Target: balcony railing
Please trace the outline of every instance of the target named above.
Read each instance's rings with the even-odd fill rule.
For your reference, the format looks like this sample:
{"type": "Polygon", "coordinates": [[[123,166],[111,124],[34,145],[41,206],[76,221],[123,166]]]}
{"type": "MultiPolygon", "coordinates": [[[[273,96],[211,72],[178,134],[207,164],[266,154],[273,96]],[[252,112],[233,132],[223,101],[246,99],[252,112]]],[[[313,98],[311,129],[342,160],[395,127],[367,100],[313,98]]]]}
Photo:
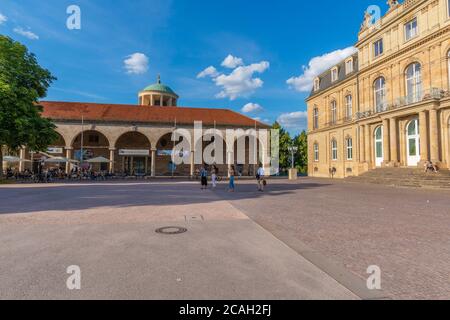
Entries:
{"type": "Polygon", "coordinates": [[[364,105],[361,109],[365,110],[355,114],[355,117],[357,120],[367,118],[376,114],[388,111],[393,110],[425,101],[435,100],[439,100],[449,95],[449,92],[438,88],[430,88],[432,89],[425,90],[419,93],[407,96],[399,97],[390,102],[387,102],[377,106],[372,106],[368,108],[364,108],[364,105]]]}

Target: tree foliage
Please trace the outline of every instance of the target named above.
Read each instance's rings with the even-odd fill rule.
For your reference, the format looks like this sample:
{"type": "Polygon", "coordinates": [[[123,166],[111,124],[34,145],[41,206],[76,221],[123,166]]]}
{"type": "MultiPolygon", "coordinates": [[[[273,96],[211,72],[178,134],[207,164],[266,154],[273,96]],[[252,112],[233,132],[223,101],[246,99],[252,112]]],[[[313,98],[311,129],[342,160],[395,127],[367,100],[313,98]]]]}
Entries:
{"type": "Polygon", "coordinates": [[[290,135],[277,121],[272,125],[272,129],[278,129],[279,131],[280,143],[279,141],[280,170],[285,171],[291,167],[292,156],[290,151],[288,147],[295,146],[299,149],[298,150],[294,157],[295,167],[302,173],[307,173],[308,153],[308,142],[306,130],[295,137],[293,139],[290,135]]]}
{"type": "MultiPolygon", "coordinates": [[[[34,151],[43,151],[53,142],[58,138],[55,132],[55,125],[48,119],[41,117],[42,108],[38,104],[39,99],[44,98],[50,85],[55,79],[50,72],[39,65],[34,54],[30,53],[26,47],[8,37],[0,35],[0,145],[9,150],[16,150],[24,146],[34,151]]],[[[2,163],[3,153],[0,147],[0,176],[3,172],[2,163]]]]}

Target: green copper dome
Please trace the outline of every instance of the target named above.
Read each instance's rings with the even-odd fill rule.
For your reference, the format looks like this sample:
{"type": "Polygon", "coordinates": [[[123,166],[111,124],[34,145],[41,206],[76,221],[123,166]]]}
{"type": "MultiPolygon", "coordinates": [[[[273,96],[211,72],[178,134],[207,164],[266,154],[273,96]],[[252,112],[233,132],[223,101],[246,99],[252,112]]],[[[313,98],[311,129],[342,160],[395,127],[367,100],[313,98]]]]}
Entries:
{"type": "Polygon", "coordinates": [[[158,75],[158,78],[157,83],[148,86],[142,91],[153,91],[170,94],[175,95],[177,94],[169,87],[161,83],[160,77],[158,75]]]}

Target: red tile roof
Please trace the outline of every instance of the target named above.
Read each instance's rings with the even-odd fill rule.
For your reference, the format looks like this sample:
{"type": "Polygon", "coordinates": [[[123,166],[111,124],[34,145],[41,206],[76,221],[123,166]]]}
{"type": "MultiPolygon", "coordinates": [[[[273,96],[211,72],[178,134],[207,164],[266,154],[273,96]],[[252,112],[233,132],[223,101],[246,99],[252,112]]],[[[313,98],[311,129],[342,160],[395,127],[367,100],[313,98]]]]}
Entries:
{"type": "MultiPolygon", "coordinates": [[[[214,120],[219,125],[226,126],[251,127],[255,127],[255,120],[230,110],[222,109],[211,109],[176,107],[165,107],[149,106],[106,104],[87,103],[75,102],[54,102],[46,101],[39,104],[43,107],[43,116],[54,120],[73,120],[80,121],[83,114],[85,121],[114,122],[160,123],[175,123],[179,124],[192,125],[194,121],[202,121],[204,125],[214,125],[214,120]]],[[[266,124],[256,122],[258,127],[268,128],[266,124]]]]}

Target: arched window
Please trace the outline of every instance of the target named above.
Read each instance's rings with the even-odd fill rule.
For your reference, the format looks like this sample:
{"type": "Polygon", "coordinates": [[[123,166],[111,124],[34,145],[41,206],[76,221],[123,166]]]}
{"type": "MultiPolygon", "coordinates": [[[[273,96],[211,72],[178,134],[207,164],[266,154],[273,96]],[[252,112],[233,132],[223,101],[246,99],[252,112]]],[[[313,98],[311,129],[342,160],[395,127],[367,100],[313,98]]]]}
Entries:
{"type": "Polygon", "coordinates": [[[374,92],[375,102],[376,112],[381,112],[386,110],[386,84],[385,79],[384,77],[380,77],[375,80],[374,85],[374,92]]]}
{"type": "Polygon", "coordinates": [[[314,154],[314,161],[317,162],[319,161],[319,145],[316,141],[316,144],[315,142],[313,148],[314,154]]]}
{"type": "Polygon", "coordinates": [[[406,70],[406,87],[407,99],[407,103],[415,103],[420,101],[422,97],[422,84],[421,67],[420,63],[413,63],[408,66],[406,70]]]}
{"type": "Polygon", "coordinates": [[[346,140],[347,157],[347,160],[353,160],[353,141],[351,137],[348,137],[346,140]]]}
{"type": "Polygon", "coordinates": [[[347,120],[351,120],[353,116],[353,102],[352,95],[348,95],[345,97],[346,105],[346,118],[347,120]]]}
{"type": "Polygon", "coordinates": [[[330,108],[330,112],[331,124],[336,124],[337,118],[337,103],[334,99],[331,103],[330,108]]]}
{"type": "Polygon", "coordinates": [[[319,127],[319,111],[317,107],[315,107],[313,111],[313,129],[318,129],[319,127]]]}
{"type": "Polygon", "coordinates": [[[334,138],[331,142],[331,152],[332,160],[334,161],[338,160],[338,151],[337,142],[334,138]]]}

